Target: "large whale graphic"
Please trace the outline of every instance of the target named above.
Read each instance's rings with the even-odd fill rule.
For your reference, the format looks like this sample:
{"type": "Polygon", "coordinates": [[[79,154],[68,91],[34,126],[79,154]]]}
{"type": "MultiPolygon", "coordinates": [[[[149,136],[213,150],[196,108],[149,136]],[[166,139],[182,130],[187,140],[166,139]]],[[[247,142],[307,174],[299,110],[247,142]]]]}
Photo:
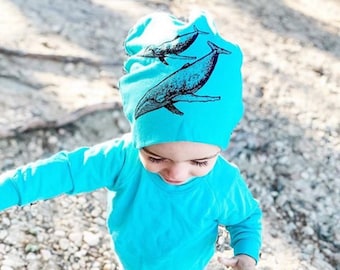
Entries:
{"type": "Polygon", "coordinates": [[[180,35],[178,35],[173,39],[169,41],[164,42],[159,45],[151,45],[147,47],[138,55],[142,57],[153,58],[159,58],[160,61],[167,65],[168,64],[165,59],[167,57],[182,59],[195,59],[197,57],[178,55],[184,51],[195,41],[199,34],[208,34],[208,33],[200,30],[194,25],[194,31],[180,35]]]}
{"type": "Polygon", "coordinates": [[[191,63],[186,64],[178,70],[166,77],[156,85],[147,91],[137,104],[135,111],[135,119],[147,113],[164,107],[175,114],[182,115],[184,113],[177,109],[174,104],[177,102],[211,102],[220,100],[220,96],[200,96],[195,94],[208,80],[214,69],[220,54],[230,54],[231,52],[216,45],[209,41],[207,41],[212,51],[201,58],[191,63]]]}

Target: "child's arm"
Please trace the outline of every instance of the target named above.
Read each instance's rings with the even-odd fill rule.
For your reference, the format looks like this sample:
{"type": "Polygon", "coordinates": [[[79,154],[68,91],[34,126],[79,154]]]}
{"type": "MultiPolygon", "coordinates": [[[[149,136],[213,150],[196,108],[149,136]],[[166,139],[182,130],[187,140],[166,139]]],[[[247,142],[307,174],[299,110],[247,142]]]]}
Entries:
{"type": "Polygon", "coordinates": [[[231,240],[231,245],[234,250],[234,256],[241,255],[247,255],[252,258],[253,261],[256,262],[259,260],[259,252],[261,247],[262,237],[261,238],[262,228],[261,223],[262,213],[259,207],[255,207],[249,217],[243,221],[234,225],[227,226],[227,230],[229,231],[231,240]]]}
{"type": "Polygon", "coordinates": [[[262,240],[262,212],[258,203],[253,197],[246,183],[243,179],[238,169],[235,166],[233,179],[224,186],[224,193],[225,198],[224,211],[221,220],[221,224],[225,224],[226,228],[230,232],[231,245],[233,249],[235,257],[228,261],[228,266],[232,266],[236,270],[248,270],[251,265],[255,266],[259,258],[260,251],[262,240]]]}
{"type": "Polygon", "coordinates": [[[235,270],[254,270],[257,263],[259,259],[259,253],[261,245],[261,231],[262,233],[261,222],[262,213],[260,208],[255,208],[255,211],[245,220],[235,225],[230,226],[226,227],[230,234],[231,242],[231,246],[233,247],[235,256],[232,258],[219,258],[219,260],[222,264],[235,270]]]}
{"type": "Polygon", "coordinates": [[[235,256],[231,258],[218,257],[220,263],[227,267],[230,267],[234,270],[255,270],[256,265],[259,259],[259,252],[261,245],[261,219],[262,213],[259,207],[249,218],[239,224],[227,227],[230,234],[231,240],[231,246],[233,247],[235,256]]]}
{"type": "Polygon", "coordinates": [[[122,150],[119,146],[121,142],[118,140],[88,148],[86,147],[80,148],[72,152],[60,152],[47,159],[37,161],[0,175],[0,210],[1,210],[17,205],[25,205],[38,200],[52,198],[65,193],[70,194],[92,191],[98,188],[112,186],[115,178],[119,173],[124,159],[122,150]]]}

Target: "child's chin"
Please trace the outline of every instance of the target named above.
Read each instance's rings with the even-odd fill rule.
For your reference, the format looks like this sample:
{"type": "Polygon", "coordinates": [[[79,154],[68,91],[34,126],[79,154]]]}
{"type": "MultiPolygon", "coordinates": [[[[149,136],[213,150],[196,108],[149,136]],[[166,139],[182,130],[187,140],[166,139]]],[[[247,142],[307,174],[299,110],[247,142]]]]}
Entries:
{"type": "Polygon", "coordinates": [[[184,181],[180,181],[165,179],[167,178],[162,177],[163,181],[164,181],[168,184],[173,185],[182,185],[187,183],[193,180],[195,178],[193,177],[188,179],[184,181]]]}

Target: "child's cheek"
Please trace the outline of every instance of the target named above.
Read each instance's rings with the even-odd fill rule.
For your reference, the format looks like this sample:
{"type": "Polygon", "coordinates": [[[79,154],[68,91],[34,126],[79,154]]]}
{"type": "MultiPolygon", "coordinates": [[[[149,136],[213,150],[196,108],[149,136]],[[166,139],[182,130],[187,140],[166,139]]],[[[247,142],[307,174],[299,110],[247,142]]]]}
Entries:
{"type": "Polygon", "coordinates": [[[145,158],[141,158],[141,160],[142,164],[147,171],[154,173],[158,173],[160,171],[159,164],[155,164],[149,161],[144,159],[145,158]]]}
{"type": "Polygon", "coordinates": [[[150,164],[146,164],[145,163],[144,168],[150,172],[154,173],[158,173],[159,171],[157,167],[157,166],[150,164]]]}

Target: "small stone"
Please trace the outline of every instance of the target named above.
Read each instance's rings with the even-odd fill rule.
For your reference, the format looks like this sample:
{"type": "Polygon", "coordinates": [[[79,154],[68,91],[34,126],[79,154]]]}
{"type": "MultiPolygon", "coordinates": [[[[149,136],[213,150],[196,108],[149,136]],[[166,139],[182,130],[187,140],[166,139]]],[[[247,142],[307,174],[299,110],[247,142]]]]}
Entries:
{"type": "Polygon", "coordinates": [[[97,234],[87,231],[86,230],[83,234],[83,238],[86,243],[90,246],[97,246],[99,244],[100,240],[100,236],[101,235],[97,234]]]}
{"type": "Polygon", "coordinates": [[[82,242],[83,236],[81,232],[73,232],[69,234],[69,239],[77,246],[81,246],[82,242]]]}
{"type": "Polygon", "coordinates": [[[68,250],[70,245],[70,243],[68,239],[64,238],[63,238],[59,240],[59,245],[60,249],[64,250],[68,250]]]}
{"type": "Polygon", "coordinates": [[[315,232],[314,232],[313,228],[309,227],[311,226],[307,226],[303,228],[303,232],[307,235],[309,236],[314,235],[315,232]]]}
{"type": "Polygon", "coordinates": [[[25,252],[28,253],[37,253],[39,250],[40,249],[38,245],[34,244],[27,244],[25,247],[25,252]]]}
{"type": "Polygon", "coordinates": [[[50,251],[46,249],[42,249],[40,252],[41,255],[43,260],[46,261],[50,260],[52,256],[51,252],[50,251]]]}
{"type": "Polygon", "coordinates": [[[65,237],[66,233],[65,231],[61,230],[56,230],[54,233],[55,236],[60,237],[65,237]]]}
{"type": "Polygon", "coordinates": [[[8,233],[7,231],[3,230],[1,230],[0,233],[0,240],[3,240],[7,237],[8,233]]]}
{"type": "Polygon", "coordinates": [[[91,216],[95,218],[100,216],[102,212],[101,208],[99,207],[95,207],[91,212],[91,216]]]}
{"type": "Polygon", "coordinates": [[[102,270],[111,270],[116,269],[112,267],[111,264],[107,263],[106,262],[102,268],[102,270]]]}
{"type": "Polygon", "coordinates": [[[6,254],[2,263],[3,266],[8,266],[20,269],[22,269],[23,266],[24,268],[25,263],[21,257],[19,253],[17,254],[6,254]]]}
{"type": "Polygon", "coordinates": [[[48,139],[48,144],[51,146],[56,146],[58,143],[58,138],[55,136],[50,136],[48,139]]]}
{"type": "Polygon", "coordinates": [[[0,270],[13,270],[15,269],[9,266],[4,265],[2,266],[1,266],[0,270]]]}

